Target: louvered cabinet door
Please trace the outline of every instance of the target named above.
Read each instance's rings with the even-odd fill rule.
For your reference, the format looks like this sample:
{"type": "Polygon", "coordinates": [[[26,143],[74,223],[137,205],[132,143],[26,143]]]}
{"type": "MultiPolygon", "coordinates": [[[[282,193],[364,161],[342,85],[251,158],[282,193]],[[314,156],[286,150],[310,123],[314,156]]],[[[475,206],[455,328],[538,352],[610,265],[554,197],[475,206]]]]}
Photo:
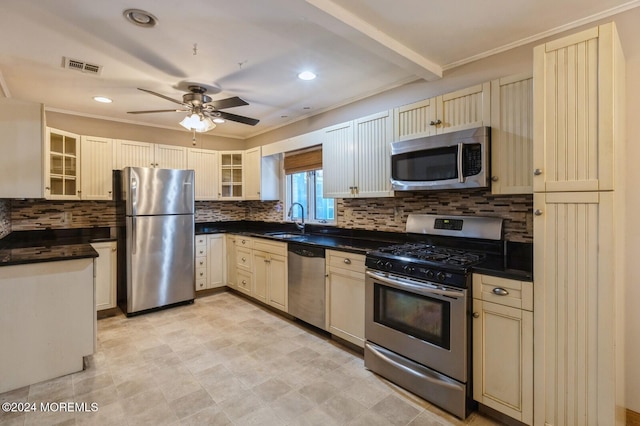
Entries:
{"type": "Polygon", "coordinates": [[[154,167],[154,145],[149,143],[124,140],[116,140],[115,144],[116,158],[116,169],[121,169],[125,167],[154,167]]]}
{"type": "Polygon", "coordinates": [[[486,82],[469,88],[460,90],[436,97],[436,117],[435,126],[437,134],[445,133],[490,125],[490,83],[486,82]]]}
{"type": "Polygon", "coordinates": [[[393,121],[389,111],[354,120],[356,147],[355,155],[356,179],[355,197],[388,197],[393,196],[390,180],[391,176],[390,143],[393,136],[392,131],[393,121]]]}
{"type": "Polygon", "coordinates": [[[612,142],[621,135],[616,134],[617,122],[614,115],[620,107],[624,68],[624,62],[614,25],[607,24],[538,46],[534,50],[535,107],[536,113],[534,151],[534,190],[538,192],[561,191],[600,191],[613,189],[614,152],[612,142]]]}
{"type": "Polygon", "coordinates": [[[395,108],[394,111],[394,141],[406,140],[420,137],[429,136],[435,133],[435,99],[429,99],[395,108]]]}
{"type": "Polygon", "coordinates": [[[353,126],[353,122],[348,122],[342,124],[330,127],[324,130],[323,151],[323,198],[349,198],[354,196],[355,180],[355,146],[353,126]]]}
{"type": "Polygon", "coordinates": [[[533,189],[533,79],[530,73],[496,79],[491,82],[491,186],[492,194],[531,194],[533,189]]]}
{"type": "Polygon", "coordinates": [[[616,361],[615,357],[616,311],[616,279],[614,267],[613,192],[573,192],[569,193],[534,193],[534,275],[535,279],[534,310],[534,329],[536,334],[534,348],[535,391],[536,398],[535,424],[564,425],[583,425],[612,424],[615,417],[615,389],[616,361]]]}
{"type": "Polygon", "coordinates": [[[112,200],[113,172],[113,161],[114,157],[113,148],[113,140],[111,139],[88,136],[81,136],[81,198],[85,200],[112,200]]]}
{"type": "Polygon", "coordinates": [[[187,149],[184,147],[169,145],[156,144],[154,147],[155,166],[156,168],[171,169],[186,169],[187,161],[187,149]]]}

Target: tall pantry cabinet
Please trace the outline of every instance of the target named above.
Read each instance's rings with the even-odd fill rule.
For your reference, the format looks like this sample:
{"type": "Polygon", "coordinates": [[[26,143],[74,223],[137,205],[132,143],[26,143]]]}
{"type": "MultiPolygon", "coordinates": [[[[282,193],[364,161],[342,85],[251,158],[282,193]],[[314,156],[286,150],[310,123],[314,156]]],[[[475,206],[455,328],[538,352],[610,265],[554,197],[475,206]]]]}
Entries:
{"type": "Polygon", "coordinates": [[[534,262],[535,289],[534,336],[535,399],[534,425],[601,425],[624,424],[623,320],[622,231],[622,174],[624,139],[624,59],[614,23],[609,23],[544,44],[534,49],[534,262]]]}

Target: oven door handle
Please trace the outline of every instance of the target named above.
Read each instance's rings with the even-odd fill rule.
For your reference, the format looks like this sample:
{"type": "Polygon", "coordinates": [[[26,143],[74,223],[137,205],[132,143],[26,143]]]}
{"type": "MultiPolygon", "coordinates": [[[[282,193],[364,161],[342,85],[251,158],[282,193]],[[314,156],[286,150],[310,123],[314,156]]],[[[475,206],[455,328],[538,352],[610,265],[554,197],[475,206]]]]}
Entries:
{"type": "Polygon", "coordinates": [[[366,271],[366,274],[373,279],[378,280],[392,287],[402,290],[412,289],[410,291],[424,295],[436,295],[448,297],[459,298],[465,297],[464,291],[443,290],[434,288],[427,288],[421,285],[415,284],[409,280],[398,278],[391,279],[387,277],[371,271],[366,271]]]}

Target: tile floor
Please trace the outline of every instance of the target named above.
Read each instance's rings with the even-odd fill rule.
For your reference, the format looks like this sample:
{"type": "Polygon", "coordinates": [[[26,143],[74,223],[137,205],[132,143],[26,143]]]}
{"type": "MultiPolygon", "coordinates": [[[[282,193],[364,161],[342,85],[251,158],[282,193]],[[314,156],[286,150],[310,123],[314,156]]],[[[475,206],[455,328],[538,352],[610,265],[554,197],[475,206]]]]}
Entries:
{"type": "Polygon", "coordinates": [[[0,424],[5,425],[245,425],[493,425],[498,424],[476,413],[462,422],[370,372],[364,368],[362,357],[320,334],[280,316],[230,292],[225,292],[197,299],[194,304],[129,318],[120,315],[98,320],[98,351],[86,360],[87,368],[81,372],[0,394],[0,402],[52,402],[97,403],[98,410],[94,412],[39,412],[23,414],[0,412],[0,424]]]}

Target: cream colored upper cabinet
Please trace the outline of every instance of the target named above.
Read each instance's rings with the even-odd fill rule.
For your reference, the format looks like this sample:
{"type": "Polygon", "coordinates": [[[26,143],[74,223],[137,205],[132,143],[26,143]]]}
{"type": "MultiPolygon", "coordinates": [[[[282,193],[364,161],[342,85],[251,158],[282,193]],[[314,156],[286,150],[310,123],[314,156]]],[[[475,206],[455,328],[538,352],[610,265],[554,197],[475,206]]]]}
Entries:
{"type": "Polygon", "coordinates": [[[219,179],[219,200],[242,200],[244,196],[244,151],[219,151],[220,158],[219,179]]]}
{"type": "Polygon", "coordinates": [[[533,76],[529,73],[495,79],[491,83],[491,189],[493,194],[529,194],[533,192],[532,158],[533,154],[533,76]]]}
{"type": "Polygon", "coordinates": [[[195,201],[212,200],[217,200],[219,189],[218,185],[219,171],[219,156],[218,151],[189,148],[187,151],[187,169],[194,169],[195,177],[195,201]]]}
{"type": "Polygon", "coordinates": [[[324,129],[323,150],[323,198],[348,198],[353,196],[353,189],[355,186],[355,171],[354,167],[355,159],[355,152],[354,129],[353,122],[350,121],[324,129]]]}
{"type": "Polygon", "coordinates": [[[155,144],[154,147],[154,167],[168,169],[187,169],[187,148],[185,147],[169,145],[155,144]]]}
{"type": "Polygon", "coordinates": [[[394,108],[394,129],[393,140],[397,141],[427,136],[478,127],[489,126],[491,113],[490,105],[491,101],[490,84],[488,82],[400,107],[394,108]]]}
{"type": "Polygon", "coordinates": [[[80,199],[80,135],[51,128],[47,128],[47,142],[45,160],[45,199],[77,200],[80,199]]]}
{"type": "Polygon", "coordinates": [[[323,185],[325,198],[383,197],[393,195],[390,183],[390,143],[393,136],[393,118],[389,111],[385,111],[325,129],[325,138],[323,142],[323,162],[324,180],[323,185]]]}
{"type": "Polygon", "coordinates": [[[276,154],[262,157],[262,147],[255,147],[244,152],[244,200],[259,200],[263,201],[272,200],[280,199],[281,167],[280,155],[276,154]]]}
{"type": "Polygon", "coordinates": [[[356,170],[356,180],[352,197],[387,197],[394,196],[390,181],[391,173],[390,144],[393,134],[393,118],[389,111],[354,120],[356,151],[354,166],[356,170]]]}
{"type": "Polygon", "coordinates": [[[3,154],[0,158],[0,170],[2,170],[2,179],[0,179],[0,198],[42,198],[44,194],[44,175],[45,135],[46,131],[45,126],[44,104],[19,101],[12,98],[0,98],[0,144],[3,154]]]}
{"type": "Polygon", "coordinates": [[[150,143],[125,140],[115,140],[116,161],[115,159],[116,169],[122,169],[126,167],[154,167],[155,163],[154,145],[150,143]]]}
{"type": "Polygon", "coordinates": [[[436,97],[436,117],[433,125],[436,129],[436,134],[438,134],[490,125],[490,83],[488,82],[436,97]]]}
{"type": "Polygon", "coordinates": [[[112,200],[113,176],[114,147],[112,139],[88,136],[81,136],[81,198],[84,200],[112,200]]]}
{"type": "Polygon", "coordinates": [[[624,60],[614,24],[607,24],[538,46],[534,50],[535,107],[534,150],[534,191],[539,192],[562,191],[590,191],[613,190],[613,141],[619,137],[617,121],[620,117],[614,113],[623,110],[624,94],[621,89],[624,82],[624,60]]]}

